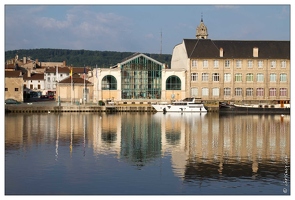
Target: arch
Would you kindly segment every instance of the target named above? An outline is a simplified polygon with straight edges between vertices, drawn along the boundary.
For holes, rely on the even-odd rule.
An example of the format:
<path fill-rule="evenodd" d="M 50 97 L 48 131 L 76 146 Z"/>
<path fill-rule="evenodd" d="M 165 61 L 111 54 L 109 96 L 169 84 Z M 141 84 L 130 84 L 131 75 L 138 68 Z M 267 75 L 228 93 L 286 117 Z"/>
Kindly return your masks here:
<path fill-rule="evenodd" d="M 103 77 L 102 82 L 102 87 L 101 85 L 102 90 L 117 90 L 117 81 L 115 77 L 111 75 L 107 75 Z"/>
<path fill-rule="evenodd" d="M 181 81 L 179 77 L 174 75 L 170 76 L 169 76 L 166 81 L 166 90 L 181 90 Z"/>

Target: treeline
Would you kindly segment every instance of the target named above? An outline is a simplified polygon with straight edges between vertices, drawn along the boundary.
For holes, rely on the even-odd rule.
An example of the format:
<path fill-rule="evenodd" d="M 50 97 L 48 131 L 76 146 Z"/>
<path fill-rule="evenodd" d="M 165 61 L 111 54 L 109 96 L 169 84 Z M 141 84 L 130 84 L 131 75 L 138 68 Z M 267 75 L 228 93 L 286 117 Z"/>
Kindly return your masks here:
<path fill-rule="evenodd" d="M 66 61 L 68 66 L 72 65 L 74 67 L 88 66 L 93 67 L 97 66 L 101 68 L 107 68 L 121 62 L 124 59 L 134 54 L 136 52 L 126 52 L 104 51 L 78 50 L 57 49 L 22 49 L 16 50 L 5 51 L 5 58 L 6 60 L 14 58 L 17 53 L 19 59 L 22 59 L 24 57 L 29 57 L 33 60 L 37 60 L 43 62 L 59 62 Z M 170 68 L 171 58 L 172 56 L 168 54 L 154 54 L 142 53 L 162 63 L 168 64 Z"/>

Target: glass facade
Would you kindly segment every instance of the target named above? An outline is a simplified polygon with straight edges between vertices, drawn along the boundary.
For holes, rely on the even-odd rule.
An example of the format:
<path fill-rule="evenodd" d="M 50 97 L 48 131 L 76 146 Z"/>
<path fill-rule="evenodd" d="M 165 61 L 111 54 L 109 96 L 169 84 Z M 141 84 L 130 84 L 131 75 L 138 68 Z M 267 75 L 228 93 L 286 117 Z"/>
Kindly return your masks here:
<path fill-rule="evenodd" d="M 161 99 L 161 95 L 162 87 L 161 89 L 162 75 L 162 65 L 151 60 L 143 56 L 139 56 L 121 65 L 122 83 L 122 99 Z"/>

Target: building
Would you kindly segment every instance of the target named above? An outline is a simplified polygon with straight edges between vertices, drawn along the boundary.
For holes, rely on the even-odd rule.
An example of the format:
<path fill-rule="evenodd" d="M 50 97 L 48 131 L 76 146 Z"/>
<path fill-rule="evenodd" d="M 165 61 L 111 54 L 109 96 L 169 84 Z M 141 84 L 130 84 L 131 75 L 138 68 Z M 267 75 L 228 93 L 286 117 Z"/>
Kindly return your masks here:
<path fill-rule="evenodd" d="M 19 71 L 5 71 L 5 99 L 7 99 L 11 98 L 22 102 L 23 100 L 23 87 L 24 83 L 23 78 L 22 71 L 18 70 Z"/>
<path fill-rule="evenodd" d="M 171 65 L 171 70 L 186 69 L 186 80 L 185 84 L 186 96 L 193 96 L 209 101 L 244 101 L 249 102 L 260 101 L 289 101 L 291 92 L 290 87 L 290 41 L 264 41 L 214 40 L 208 39 L 208 34 L 207 29 L 202 20 L 200 24 L 197 28 L 196 39 L 185 39 L 179 44 L 174 47 L 172 56 Z"/>
<path fill-rule="evenodd" d="M 77 74 L 73 74 L 73 76 L 68 77 L 58 82 L 56 93 L 56 101 L 66 102 L 70 102 L 73 104 L 77 104 L 93 102 L 93 83 L 89 82 L 89 81 L 82 78 Z"/>
<path fill-rule="evenodd" d="M 115 101 L 121 103 L 147 103 L 155 101 L 163 101 L 179 99 L 185 97 L 185 71 L 182 69 L 170 70 L 172 69 L 166 69 L 166 65 L 155 60 L 141 53 L 136 53 L 116 65 L 109 68 L 98 68 L 93 70 L 93 76 L 89 80 L 94 83 L 94 102 L 101 100 L 105 101 L 108 100 Z"/>

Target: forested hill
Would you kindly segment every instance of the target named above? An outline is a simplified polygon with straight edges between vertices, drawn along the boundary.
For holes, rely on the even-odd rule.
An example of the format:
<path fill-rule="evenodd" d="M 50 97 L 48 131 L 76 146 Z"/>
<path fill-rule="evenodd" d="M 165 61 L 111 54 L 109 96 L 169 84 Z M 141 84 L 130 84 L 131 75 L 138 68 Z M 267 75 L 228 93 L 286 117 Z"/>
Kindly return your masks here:
<path fill-rule="evenodd" d="M 43 62 L 59 62 L 66 61 L 68 66 L 72 64 L 73 67 L 77 67 L 86 66 L 95 67 L 96 65 L 101 68 L 107 68 L 121 62 L 124 59 L 132 55 L 137 52 L 126 52 L 104 51 L 78 50 L 55 49 L 23 49 L 19 50 L 13 50 L 5 52 L 5 58 L 6 60 L 14 58 L 17 53 L 20 60 L 24 57 L 29 57 L 33 60 L 37 60 Z M 168 54 L 154 54 L 142 53 L 162 63 L 166 63 L 170 68 L 171 58 L 172 56 Z"/>

